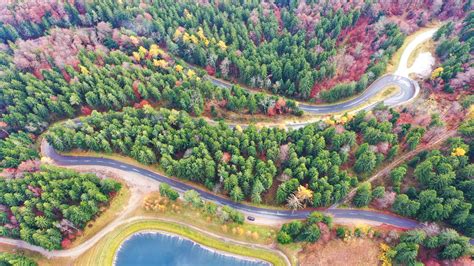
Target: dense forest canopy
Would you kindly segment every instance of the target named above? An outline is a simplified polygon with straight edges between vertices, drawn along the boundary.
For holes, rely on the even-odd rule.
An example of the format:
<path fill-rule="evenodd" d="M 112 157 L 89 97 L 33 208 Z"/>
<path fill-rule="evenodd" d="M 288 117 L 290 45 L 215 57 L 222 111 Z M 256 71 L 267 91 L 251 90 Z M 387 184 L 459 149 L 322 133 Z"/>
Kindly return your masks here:
<path fill-rule="evenodd" d="M 326 101 L 334 101 L 351 95 L 362 90 L 384 71 L 388 60 L 395 50 L 401 46 L 405 33 L 410 32 L 434 18 L 459 17 L 469 8 L 469 1 L 460 1 L 431 2 L 427 4 L 400 1 L 396 3 L 347 2 L 339 1 L 278 1 L 274 3 L 255 1 L 223 1 L 167 1 L 141 1 L 74 1 L 74 5 L 67 2 L 47 1 L 41 5 L 33 6 L 26 1 L 21 4 L 4 4 L 0 7 L 4 14 L 1 18 L 0 38 L 3 42 L 40 37 L 50 29 L 56 27 L 67 28 L 72 26 L 85 27 L 97 26 L 95 31 L 84 36 L 88 39 L 84 45 L 89 49 L 104 48 L 128 47 L 140 37 L 160 44 L 172 53 L 180 56 L 190 62 L 206 68 L 210 74 L 237 81 L 252 87 L 262 88 L 279 94 L 306 99 L 316 97 Z M 19 55 L 17 63 L 23 67 L 33 68 L 35 71 L 68 63 L 77 66 L 78 60 L 71 56 L 71 50 L 67 45 L 58 47 L 61 57 L 53 62 L 47 60 L 27 62 Z M 42 44 L 20 41 L 18 43 L 19 51 Z M 104 36 L 105 25 L 99 26 L 102 21 L 113 27 L 113 36 Z"/>
<path fill-rule="evenodd" d="M 445 91 L 451 93 L 458 91 L 467 91 L 472 93 L 472 89 L 474 82 L 474 69 L 472 61 L 472 57 L 474 53 L 474 36 L 472 33 L 474 30 L 474 12 L 470 11 L 456 31 L 454 22 L 449 22 L 443 25 L 436 33 L 433 38 L 437 42 L 436 53 L 441 62 L 440 66 L 434 70 L 431 77 L 433 85 L 435 89 L 441 88 Z M 468 104 L 474 102 L 471 95 L 471 100 L 468 100 Z M 464 105 L 469 106 L 469 104 Z"/>
<path fill-rule="evenodd" d="M 36 266 L 38 265 L 35 261 L 30 258 L 20 255 L 8 253 L 0 252 L 0 263 L 1 265 L 10 266 L 20 266 L 18 265 L 25 266 Z"/>
<path fill-rule="evenodd" d="M 72 2 L 50 1 L 34 6 L 26 2 L 2 5 L 0 37 L 3 43 L 0 101 L 2 134 L 6 136 L 0 143 L 1 168 L 15 167 L 38 156 L 33 146 L 36 137 L 54 121 L 83 114 L 103 115 L 105 120 L 118 113 L 100 114 L 92 111 L 123 110 L 133 118 L 149 119 L 144 112 L 159 105 L 186 111 L 196 116 L 208 111 L 214 115 L 216 108 L 248 114 L 301 113 L 293 101 L 260 93 L 253 93 L 237 86 L 227 89 L 216 86 L 179 58 L 205 68 L 208 74 L 240 82 L 251 87 L 264 88 L 274 93 L 306 99 L 313 96 L 328 101 L 334 101 L 361 91 L 384 71 L 389 58 L 401 45 L 405 35 L 434 18 L 462 16 L 469 3 L 431 3 L 426 7 L 416 7 L 424 13 L 403 14 L 406 10 L 416 4 L 351 3 L 308 1 L 247 2 L 167 1 L 148 2 L 128 1 L 78 1 Z M 292 132 L 274 129 L 258 130 L 251 126 L 243 131 L 224 129 L 225 125 L 212 126 L 181 114 L 193 127 L 172 128 L 176 139 L 154 139 L 173 123 L 161 120 L 163 129 L 142 128 L 148 134 L 143 141 L 131 126 L 121 126 L 113 121 L 108 125 L 72 133 L 68 128 L 57 127 L 48 137 L 59 150 L 78 148 L 109 152 L 118 151 L 149 165 L 160 161 L 169 174 L 194 179 L 213 189 L 220 186 L 236 200 L 249 199 L 260 203 L 262 192 L 269 190 L 277 176 L 282 180 L 277 192 L 277 202 L 284 202 L 302 185 L 316 193 L 310 204 L 325 206 L 343 197 L 351 186 L 355 185 L 385 160 L 393 158 L 402 149 L 414 149 L 421 141 L 426 129 L 398 121 L 399 112 L 385 110 L 387 118 L 369 117 L 362 113 L 346 124 L 317 123 Z M 123 136 L 97 134 L 115 124 L 118 129 L 131 131 Z M 396 16 L 406 16 L 406 21 L 417 21 L 414 29 L 397 22 Z M 466 41 L 470 26 L 462 29 L 463 51 L 470 41 Z M 200 131 L 199 144 L 188 135 L 191 129 Z M 216 132 L 209 143 L 200 142 L 208 132 Z M 436 38 L 450 37 L 448 25 Z M 448 54 L 442 49 L 448 44 L 441 44 L 438 54 Z M 470 14 L 464 25 L 470 25 Z M 128 105 L 143 111 L 128 109 Z M 122 123 L 129 120 L 121 116 Z"/>
<path fill-rule="evenodd" d="M 122 187 L 114 180 L 43 165 L 39 160 L 38 141 L 41 134 L 58 151 L 82 150 L 109 154 L 117 153 L 154 167 L 170 176 L 193 181 L 234 200 L 287 206 L 294 210 L 307 207 L 326 207 L 342 200 L 354 189 L 353 207 L 367 207 L 373 202 L 385 202 L 386 210 L 424 222 L 442 222 L 469 236 L 474 237 L 473 190 L 474 121 L 471 116 L 459 128 L 460 137 L 452 138 L 442 148 L 417 153 L 439 135 L 455 132 L 458 124 L 442 124 L 449 115 L 462 119 L 474 102 L 472 65 L 474 13 L 471 0 L 396 1 L 282 0 L 270 1 L 112 0 L 38 1 L 25 0 L 0 2 L 0 171 L 0 236 L 17 238 L 50 250 L 67 248 L 88 222 L 94 219 Z M 246 118 L 303 115 L 295 100 L 328 103 L 336 102 L 358 94 L 387 71 L 390 60 L 408 35 L 432 22 L 447 20 L 433 37 L 438 67 L 434 70 L 429 81 L 420 82 L 422 88 L 451 94 L 453 108 L 444 113 L 419 114 L 414 105 L 392 108 L 378 105 L 372 111 L 326 117 L 297 129 L 229 125 L 218 121 L 223 113 Z M 426 235 L 417 231 L 406 232 L 393 250 L 394 263 L 413 264 L 420 248 L 438 250 L 442 259 L 453 259 L 466 254 L 468 240 L 449 229 L 438 234 Z M 331 218 L 314 212 L 305 222 L 286 223 L 277 235 L 279 243 L 316 242 L 332 223 Z M 406 164 L 398 165 L 386 177 L 391 186 L 373 185 L 367 181 L 376 171 L 410 151 L 415 157 Z M 0 253 L 0 264 L 36 265 L 27 258 Z M 227 206 L 219 208 L 222 219 L 242 223 L 246 217 Z M 166 183 L 159 187 L 161 195 L 174 201 L 181 195 Z M 203 204 L 195 191 L 183 194 L 185 200 Z M 204 208 L 216 213 L 217 205 L 207 203 Z"/>
<path fill-rule="evenodd" d="M 99 213 L 100 207 L 105 205 L 116 192 L 121 188 L 121 184 L 111 179 L 100 179 L 92 174 L 80 174 L 74 171 L 61 168 L 45 167 L 41 171 L 32 173 L 25 173 L 22 178 L 6 180 L 0 178 L 0 236 L 18 238 L 28 242 L 45 248 L 49 250 L 66 248 L 76 236 L 93 217 Z"/>
<path fill-rule="evenodd" d="M 392 207 L 395 212 L 406 216 L 415 217 L 422 221 L 444 221 L 462 230 L 468 235 L 473 236 L 474 232 L 472 226 L 474 219 L 474 214 L 472 211 L 472 205 L 474 202 L 473 192 L 474 182 L 471 177 L 474 175 L 474 164 L 470 163 L 466 151 L 469 151 L 469 146 L 464 143 L 461 138 L 451 139 L 451 144 L 448 150 L 444 152 L 436 150 L 427 153 L 423 153 L 410 162 L 413 167 L 414 176 L 417 182 L 416 189 L 412 186 L 402 193 L 398 194 Z M 405 174 L 402 174 L 399 182 L 402 182 Z"/>
<path fill-rule="evenodd" d="M 282 183 L 278 188 L 275 200 L 279 203 L 286 202 L 292 194 L 297 192 L 300 185 L 308 186 L 312 191 L 307 203 L 316 206 L 327 206 L 343 198 L 349 190 L 385 160 L 394 158 L 400 150 L 400 143 L 406 143 L 406 149 L 414 149 L 421 140 L 424 128 L 413 128 L 408 124 L 397 124 L 399 114 L 392 110 L 380 110 L 385 121 L 378 121 L 376 117 L 361 112 L 346 123 L 331 127 L 329 122 L 321 122 L 308 125 L 301 129 L 289 131 L 273 128 L 263 128 L 259 130 L 254 126 L 250 126 L 242 131 L 238 128 L 232 129 L 225 124 L 211 125 L 201 119 L 197 120 L 182 112 L 164 109 L 157 111 L 150 106 L 146 106 L 142 109 L 125 108 L 123 112 L 95 113 L 81 121 L 81 127 L 72 121 L 52 128 L 46 137 L 55 148 L 61 151 L 66 151 L 76 148 L 110 153 L 117 152 L 130 156 L 142 163 L 149 164 L 159 163 L 167 174 L 195 181 L 206 185 L 210 189 L 224 190 L 235 201 L 250 199 L 255 202 L 261 202 L 263 193 L 275 184 L 277 177 Z M 349 173 L 346 168 L 352 168 L 359 178 Z"/>

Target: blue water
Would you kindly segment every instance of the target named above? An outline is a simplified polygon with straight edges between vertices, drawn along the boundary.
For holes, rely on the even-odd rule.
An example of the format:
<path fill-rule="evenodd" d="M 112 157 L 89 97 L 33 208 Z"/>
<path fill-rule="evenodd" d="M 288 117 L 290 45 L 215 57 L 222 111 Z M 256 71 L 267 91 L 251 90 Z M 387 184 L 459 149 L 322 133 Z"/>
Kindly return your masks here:
<path fill-rule="evenodd" d="M 270 265 L 267 263 L 242 259 L 226 255 L 204 248 L 192 241 L 176 236 L 149 232 L 151 233 L 139 233 L 134 235 L 124 242 L 116 255 L 116 266 L 158 265 L 201 266 L 199 265 L 212 266 L 257 266 Z"/>

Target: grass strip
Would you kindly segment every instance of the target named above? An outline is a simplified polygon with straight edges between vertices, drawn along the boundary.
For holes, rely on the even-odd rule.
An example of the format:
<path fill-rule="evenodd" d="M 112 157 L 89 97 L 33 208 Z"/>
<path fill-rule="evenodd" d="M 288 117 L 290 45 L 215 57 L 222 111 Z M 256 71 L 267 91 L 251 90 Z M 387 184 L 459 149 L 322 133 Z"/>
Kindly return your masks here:
<path fill-rule="evenodd" d="M 130 236 L 135 233 L 142 231 L 148 231 L 157 230 L 172 233 L 186 238 L 200 244 L 213 249 L 242 256 L 266 261 L 278 266 L 281 265 L 286 265 L 285 259 L 275 252 L 258 247 L 246 246 L 223 241 L 213 237 L 204 234 L 186 226 L 158 220 L 144 220 L 142 221 L 136 221 L 129 224 L 118 227 L 112 232 L 108 234 L 92 248 L 85 253 L 76 261 L 76 265 L 113 265 L 113 261 L 116 253 L 122 243 Z"/>

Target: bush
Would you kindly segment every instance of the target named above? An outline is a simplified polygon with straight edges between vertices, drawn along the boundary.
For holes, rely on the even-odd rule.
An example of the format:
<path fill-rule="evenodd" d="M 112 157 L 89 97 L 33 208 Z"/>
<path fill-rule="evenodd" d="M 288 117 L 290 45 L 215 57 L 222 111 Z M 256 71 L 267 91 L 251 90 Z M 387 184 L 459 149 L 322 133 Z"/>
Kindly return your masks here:
<path fill-rule="evenodd" d="M 301 233 L 302 238 L 301 240 L 314 243 L 315 242 L 320 239 L 321 233 L 321 232 L 317 224 L 312 224 L 310 225 L 305 227 L 303 230 L 302 235 Z"/>
<path fill-rule="evenodd" d="M 163 183 L 161 183 L 159 187 L 159 191 L 161 195 L 168 198 L 173 201 L 176 201 L 179 197 L 179 193 L 168 185 L 169 184 Z"/>
<path fill-rule="evenodd" d="M 314 211 L 316 212 L 312 212 L 307 218 L 307 222 L 313 224 L 313 223 L 317 223 L 323 221 L 324 215 L 320 212 Z"/>
<path fill-rule="evenodd" d="M 323 218 L 322 222 L 326 224 L 326 226 L 327 224 L 329 228 L 332 228 L 333 221 L 333 217 L 329 216 L 323 216 Z"/>
<path fill-rule="evenodd" d="M 424 231 L 418 230 L 412 230 L 405 233 L 400 236 L 400 241 L 409 243 L 422 244 L 426 237 L 426 233 Z"/>
<path fill-rule="evenodd" d="M 344 239 L 346 235 L 348 230 L 344 227 L 339 227 L 336 229 L 336 233 L 337 237 L 342 238 L 340 239 Z"/>
<path fill-rule="evenodd" d="M 295 241 L 316 242 L 321 236 L 321 230 L 317 224 L 321 222 L 327 224 L 330 228 L 332 224 L 332 217 L 326 216 L 319 212 L 312 212 L 307 218 L 305 222 L 297 221 L 293 221 L 289 223 L 283 224 L 277 236 L 278 243 L 285 244 L 290 243 Z"/>
<path fill-rule="evenodd" d="M 291 236 L 287 233 L 283 231 L 280 230 L 277 235 L 277 241 L 281 244 L 288 244 L 292 242 L 293 242 L 293 240 Z"/>
<path fill-rule="evenodd" d="M 360 185 L 358 189 L 357 190 L 355 197 L 354 195 L 353 204 L 357 207 L 363 207 L 367 206 L 370 202 L 372 198 L 371 195 L 371 187 L 370 183 L 365 183 L 361 185 Z"/>
<path fill-rule="evenodd" d="M 385 187 L 381 186 L 379 186 L 375 188 L 372 192 L 372 198 L 383 198 L 385 194 Z"/>
<path fill-rule="evenodd" d="M 357 237 L 362 237 L 363 235 L 363 233 L 361 229 L 360 228 L 356 228 L 354 231 L 354 235 Z"/>
<path fill-rule="evenodd" d="M 225 206 L 221 208 L 221 212 L 225 214 L 223 215 L 226 216 L 231 220 L 236 223 L 241 224 L 243 224 L 245 219 L 244 214 L 228 206 Z"/>

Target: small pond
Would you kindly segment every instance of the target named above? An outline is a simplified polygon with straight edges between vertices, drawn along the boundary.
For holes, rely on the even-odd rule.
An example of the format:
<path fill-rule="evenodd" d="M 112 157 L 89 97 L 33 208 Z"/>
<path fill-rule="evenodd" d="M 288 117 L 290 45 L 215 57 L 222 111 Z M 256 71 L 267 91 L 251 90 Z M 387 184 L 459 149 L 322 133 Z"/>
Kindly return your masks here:
<path fill-rule="evenodd" d="M 155 232 L 142 232 L 133 235 L 122 244 L 116 255 L 115 262 L 115 266 L 158 265 L 177 265 L 181 266 L 190 265 L 194 266 L 198 265 L 215 266 L 266 266 L 270 264 L 263 262 L 250 259 L 245 259 L 241 257 L 236 257 L 204 247 L 190 240 L 182 238 L 178 236 Z"/>

